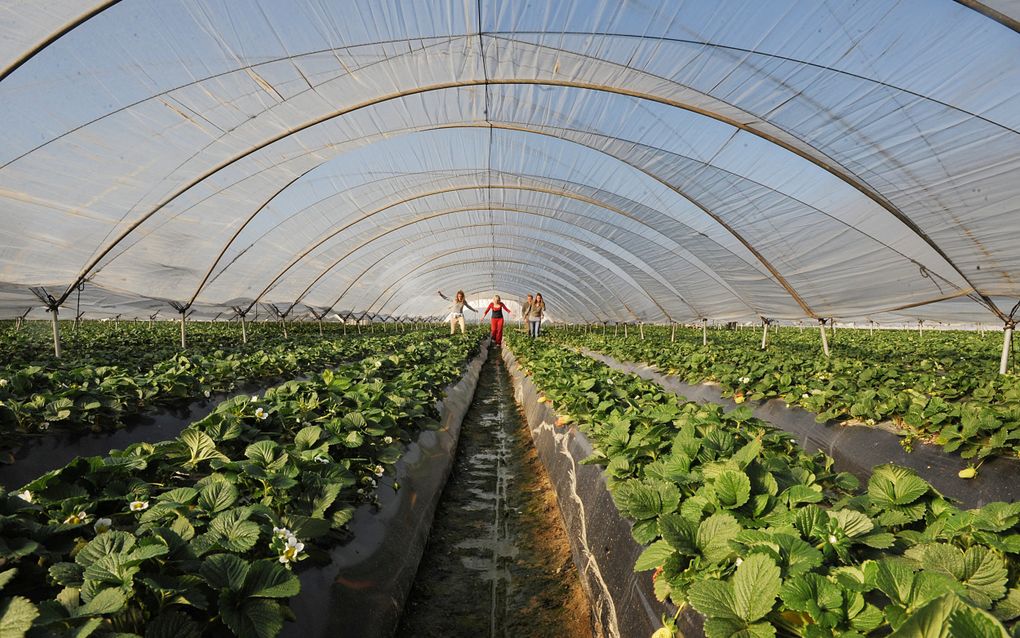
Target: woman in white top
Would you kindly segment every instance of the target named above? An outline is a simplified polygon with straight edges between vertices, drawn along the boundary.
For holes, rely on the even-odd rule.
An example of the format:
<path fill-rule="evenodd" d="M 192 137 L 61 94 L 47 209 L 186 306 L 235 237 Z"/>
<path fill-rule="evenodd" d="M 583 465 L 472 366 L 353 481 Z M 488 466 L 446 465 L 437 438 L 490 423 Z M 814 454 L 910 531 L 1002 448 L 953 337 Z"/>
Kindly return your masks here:
<path fill-rule="evenodd" d="M 463 335 L 466 332 L 463 312 L 465 308 L 477 313 L 477 310 L 470 306 L 466 301 L 464 292 L 460 289 L 456 294 L 454 300 L 451 300 L 439 290 L 438 293 L 444 300 L 451 301 L 451 310 L 449 316 L 451 335 L 455 334 L 458 323 Z"/>

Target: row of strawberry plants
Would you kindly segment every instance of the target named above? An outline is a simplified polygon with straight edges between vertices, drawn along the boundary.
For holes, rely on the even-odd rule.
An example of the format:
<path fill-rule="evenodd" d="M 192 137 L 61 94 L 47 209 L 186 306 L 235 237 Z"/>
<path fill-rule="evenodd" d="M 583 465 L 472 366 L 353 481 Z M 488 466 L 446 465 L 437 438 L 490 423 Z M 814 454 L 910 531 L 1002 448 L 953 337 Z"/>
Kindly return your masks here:
<path fill-rule="evenodd" d="M 137 414 L 149 406 L 178 404 L 199 396 L 234 390 L 240 383 L 281 376 L 292 376 L 305 368 L 319 369 L 378 351 L 387 344 L 391 346 L 409 343 L 442 333 L 432 331 L 398 335 L 315 341 L 302 346 L 280 343 L 251 351 L 178 354 L 142 372 L 132 372 L 131 366 L 87 366 L 49 371 L 35 365 L 9 372 L 8 376 L 0 377 L 0 432 L 9 446 L 17 441 L 9 433 L 31 433 L 45 431 L 53 424 L 69 428 L 84 428 L 96 431 L 120 427 L 126 417 Z"/>
<path fill-rule="evenodd" d="M 1005 622 L 1014 636 L 1020 636 L 1020 504 L 992 503 L 978 510 L 961 511 L 910 470 L 891 465 L 877 467 L 864 490 L 853 475 L 833 472 L 831 457 L 803 452 L 789 436 L 752 417 L 746 405 L 725 414 L 720 405 L 692 403 L 634 375 L 619 373 L 566 347 L 510 336 L 510 346 L 527 372 L 561 416 L 560 425 L 573 422 L 592 440 L 596 452 L 587 462 L 603 466 L 610 491 L 621 513 L 632 521 L 634 538 L 647 547 L 634 566 L 636 571 L 652 570 L 656 595 L 681 607 L 689 604 L 704 615 L 707 638 L 790 636 L 824 637 L 903 636 L 1006 636 Z"/>
<path fill-rule="evenodd" d="M 600 334 L 557 333 L 562 342 L 602 352 L 622 360 L 653 364 L 664 372 L 681 377 L 689 383 L 717 382 L 725 394 L 739 401 L 778 398 L 816 413 L 819 422 L 833 419 L 850 420 L 870 425 L 889 420 L 899 427 L 906 448 L 915 440 L 936 443 L 949 453 L 957 451 L 965 458 L 1020 455 L 1020 376 L 999 374 L 991 359 L 996 350 L 989 337 L 973 333 L 932 331 L 921 336 L 907 331 L 880 331 L 874 335 L 862 330 L 838 329 L 831 359 L 821 355 L 817 331 L 801 331 L 788 327 L 781 330 L 767 350 L 760 350 L 761 331 L 712 331 L 709 345 L 703 347 L 701 331 L 681 328 L 674 343 L 668 328 L 645 328 L 646 339 L 605 338 Z"/>
<path fill-rule="evenodd" d="M 436 426 L 435 405 L 445 387 L 461 375 L 465 360 L 477 349 L 478 339 L 446 338 L 405 347 L 395 354 L 373 356 L 326 371 L 311 380 L 286 382 L 260 396 L 233 398 L 168 442 L 136 444 L 105 457 L 81 458 L 10 493 L 0 491 L 0 630 L 2 636 L 134 636 L 186 638 L 228 632 L 243 638 L 276 636 L 291 613 L 286 601 L 299 593 L 300 584 L 291 567 L 310 556 L 309 564 L 328 560 L 327 549 L 343 538 L 355 505 L 373 500 L 377 481 L 396 461 L 417 430 Z"/>
<path fill-rule="evenodd" d="M 122 321 L 82 321 L 76 327 L 73 321 L 61 321 L 62 358 L 54 358 L 51 325 L 45 321 L 26 322 L 19 330 L 12 321 L 0 321 L 0 358 L 4 367 L 16 369 L 34 365 L 50 370 L 81 367 L 114 365 L 136 371 L 142 371 L 181 352 L 179 323 L 171 321 L 149 322 Z M 250 351 L 274 346 L 283 339 L 283 331 L 278 322 L 247 322 L 247 343 L 242 342 L 241 327 L 238 323 L 193 321 L 187 324 L 187 343 L 189 352 L 211 352 L 219 350 L 229 353 Z M 322 340 L 316 323 L 289 323 L 287 343 L 303 346 Z M 325 338 L 359 334 L 353 325 L 347 329 L 337 323 L 324 323 Z"/>

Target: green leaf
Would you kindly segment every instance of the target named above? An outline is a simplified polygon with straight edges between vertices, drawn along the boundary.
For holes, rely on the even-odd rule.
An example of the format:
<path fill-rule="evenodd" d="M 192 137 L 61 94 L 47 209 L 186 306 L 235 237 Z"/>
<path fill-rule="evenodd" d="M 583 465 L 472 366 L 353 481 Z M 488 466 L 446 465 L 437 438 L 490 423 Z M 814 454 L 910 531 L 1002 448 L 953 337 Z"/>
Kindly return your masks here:
<path fill-rule="evenodd" d="M 188 504 L 197 496 L 198 492 L 194 488 L 186 487 L 172 489 L 157 496 L 155 500 L 162 502 L 181 504 Z"/>
<path fill-rule="evenodd" d="M 217 459 L 225 461 L 230 461 L 227 457 L 217 450 L 215 443 L 208 435 L 195 429 L 192 427 L 185 430 L 180 434 L 179 439 L 183 445 L 185 453 L 189 456 L 186 465 L 191 466 L 195 466 L 199 463 L 206 460 Z"/>
<path fill-rule="evenodd" d="M 694 583 L 688 593 L 688 600 L 695 609 L 710 619 L 720 618 L 724 619 L 741 620 L 735 609 L 735 599 L 732 586 L 728 583 L 716 580 L 706 580 Z"/>
<path fill-rule="evenodd" d="M 275 638 L 283 628 L 283 615 L 280 605 L 274 601 L 262 598 L 248 598 L 236 599 L 232 596 L 221 598 L 220 615 L 225 625 L 239 638 Z"/>
<path fill-rule="evenodd" d="M 760 554 L 752 554 L 745 559 L 737 569 L 733 578 L 734 604 L 733 608 L 739 617 L 749 622 L 759 620 L 771 611 L 781 587 L 780 571 L 777 565 L 767 556 Z"/>
<path fill-rule="evenodd" d="M 715 481 L 714 485 L 719 502 L 722 507 L 728 509 L 735 509 L 745 504 L 749 500 L 751 489 L 750 481 L 746 474 L 730 470 L 721 473 Z"/>
<path fill-rule="evenodd" d="M 874 503 L 881 506 L 899 506 L 911 504 L 930 490 L 930 485 L 911 470 L 891 464 L 875 467 L 868 484 L 868 490 L 869 496 Z"/>
<path fill-rule="evenodd" d="M 667 559 L 675 554 L 675 550 L 669 543 L 664 540 L 659 540 L 646 547 L 637 559 L 633 569 L 636 573 L 655 569 L 663 565 Z"/>
<path fill-rule="evenodd" d="M 201 627 L 186 614 L 179 611 L 169 610 L 161 613 L 154 619 L 145 625 L 145 638 L 201 638 Z"/>
<path fill-rule="evenodd" d="M 1020 588 L 1015 587 L 1009 590 L 1006 596 L 997 602 L 993 610 L 993 614 L 1001 620 L 1006 621 L 1012 620 L 1020 617 Z"/>
<path fill-rule="evenodd" d="M 968 638 L 1009 638 L 1006 630 L 994 617 L 983 611 L 968 607 L 960 606 L 950 617 L 949 627 L 951 636 L 964 636 Z"/>
<path fill-rule="evenodd" d="M 237 552 L 244 552 L 249 550 L 254 546 L 258 539 L 260 531 L 258 525 L 252 521 L 240 520 L 231 516 L 220 515 L 210 523 L 210 530 L 219 535 L 219 544 L 226 549 Z"/>
<path fill-rule="evenodd" d="M 76 615 L 80 617 L 85 616 L 90 616 L 114 614 L 120 611 L 127 604 L 127 599 L 124 593 L 121 589 L 114 587 L 110 587 L 102 590 L 98 593 L 89 601 L 82 606 L 78 608 Z"/>
<path fill-rule="evenodd" d="M 303 450 L 312 448 L 319 439 L 322 433 L 322 428 L 318 426 L 307 426 L 300 430 L 295 436 L 294 441 L 295 445 L 298 450 Z"/>
<path fill-rule="evenodd" d="M 11 581 L 17 572 L 17 568 L 11 568 L 13 569 L 8 569 L 0 573 L 0 590 L 2 590 L 4 586 Z"/>
<path fill-rule="evenodd" d="M 201 491 L 198 503 L 205 510 L 210 513 L 218 513 L 224 511 L 234 504 L 238 497 L 238 490 L 232 483 L 225 481 L 215 481 L 205 486 Z"/>
<path fill-rule="evenodd" d="M 0 636 L 7 638 L 22 638 L 39 614 L 38 608 L 25 598 L 17 596 L 0 603 Z"/>
<path fill-rule="evenodd" d="M 75 561 L 78 565 L 87 568 L 97 561 L 110 555 L 125 554 L 133 548 L 136 542 L 134 535 L 119 531 L 109 531 L 98 536 L 81 549 L 75 557 Z"/>
<path fill-rule="evenodd" d="M 263 560 L 252 563 L 245 581 L 244 593 L 251 597 L 272 598 L 287 598 L 295 596 L 300 592 L 300 579 L 278 562 Z"/>
<path fill-rule="evenodd" d="M 852 538 L 864 535 L 871 531 L 874 527 L 874 524 L 868 516 L 860 512 L 848 509 L 827 512 L 836 525 L 848 537 Z"/>
<path fill-rule="evenodd" d="M 721 562 L 730 556 L 734 551 L 728 542 L 736 538 L 742 528 L 733 516 L 727 513 L 717 513 L 707 518 L 699 524 L 697 535 L 697 544 L 705 559 L 711 563 Z"/>
<path fill-rule="evenodd" d="M 200 575 L 213 587 L 219 589 L 226 589 L 234 591 L 240 591 L 244 585 L 250 566 L 246 561 L 232 554 L 217 554 L 208 557 L 203 561 L 200 570 Z"/>

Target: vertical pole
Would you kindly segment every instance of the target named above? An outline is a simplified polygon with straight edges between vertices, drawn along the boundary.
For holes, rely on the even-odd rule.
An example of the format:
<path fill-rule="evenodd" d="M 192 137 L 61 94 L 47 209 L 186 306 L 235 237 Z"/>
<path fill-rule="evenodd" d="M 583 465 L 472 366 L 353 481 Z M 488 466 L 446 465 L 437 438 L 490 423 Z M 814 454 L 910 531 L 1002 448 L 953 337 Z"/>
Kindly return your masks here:
<path fill-rule="evenodd" d="M 923 336 L 923 320 L 918 320 L 918 332 L 919 336 Z"/>
<path fill-rule="evenodd" d="M 606 334 L 606 322 L 603 322 L 603 326 L 602 335 L 605 340 Z"/>
<path fill-rule="evenodd" d="M 644 341 L 643 322 L 639 322 L 639 327 L 640 339 Z"/>
<path fill-rule="evenodd" d="M 872 320 L 870 320 L 869 323 L 870 335 L 873 336 L 874 334 L 874 328 L 875 322 Z"/>
<path fill-rule="evenodd" d="M 1009 360 L 1012 337 L 1015 326 L 1015 322 L 1011 320 L 1004 326 L 1004 336 L 1002 352 L 1000 360 L 1000 364 L 999 373 L 1003 375 L 1007 373 L 1007 369 Z"/>
<path fill-rule="evenodd" d="M 625 330 L 625 334 L 624 335 L 625 339 L 628 338 L 628 325 L 626 322 L 624 325 Z"/>
<path fill-rule="evenodd" d="M 58 307 L 55 306 L 51 308 L 52 318 L 51 316 L 55 357 L 59 359 L 61 356 L 61 344 L 58 317 Z"/>
<path fill-rule="evenodd" d="M 180 329 L 180 338 L 181 348 L 183 351 L 186 347 L 186 334 L 185 330 L 186 310 L 181 310 Z"/>
<path fill-rule="evenodd" d="M 672 323 L 671 336 L 671 343 L 675 343 L 676 337 L 676 323 L 674 322 Z"/>
<path fill-rule="evenodd" d="M 619 330 L 619 324 L 618 321 L 615 325 L 614 330 L 614 337 L 618 336 Z"/>
<path fill-rule="evenodd" d="M 703 318 L 702 321 L 703 343 L 703 346 L 707 346 L 707 318 Z"/>
<path fill-rule="evenodd" d="M 829 345 L 827 339 L 824 322 L 825 323 L 824 319 L 819 319 L 819 324 L 824 355 L 828 358 L 830 355 Z"/>
<path fill-rule="evenodd" d="M 243 313 L 240 317 L 242 332 L 242 340 L 243 344 L 247 344 L 246 321 L 245 315 Z"/>
<path fill-rule="evenodd" d="M 760 350 L 765 350 L 767 345 L 767 341 L 769 326 L 768 320 L 763 320 L 763 332 L 761 346 Z"/>

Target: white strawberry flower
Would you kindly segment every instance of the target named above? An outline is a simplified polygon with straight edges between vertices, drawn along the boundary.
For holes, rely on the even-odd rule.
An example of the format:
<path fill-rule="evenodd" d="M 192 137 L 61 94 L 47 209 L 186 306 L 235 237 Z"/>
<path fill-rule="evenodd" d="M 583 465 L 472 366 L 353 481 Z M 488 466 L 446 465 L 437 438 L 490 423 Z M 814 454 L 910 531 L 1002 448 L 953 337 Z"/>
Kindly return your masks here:
<path fill-rule="evenodd" d="M 26 490 L 16 494 L 16 496 L 29 503 L 33 503 L 32 502 L 33 497 L 30 491 Z"/>
<path fill-rule="evenodd" d="M 808 393 L 804 393 L 803 395 L 802 393 L 802 398 L 805 399 L 809 398 L 810 395 Z"/>
<path fill-rule="evenodd" d="M 735 560 L 735 565 L 739 567 L 743 562 L 743 560 L 741 557 L 737 557 L 736 562 Z"/>
<path fill-rule="evenodd" d="M 110 531 L 112 528 L 112 520 L 106 517 L 97 519 L 94 525 L 94 529 L 98 535 Z"/>
<path fill-rule="evenodd" d="M 376 465 L 373 470 L 374 474 L 378 477 L 384 476 L 383 475 L 386 470 L 380 465 Z"/>
<path fill-rule="evenodd" d="M 6 379 L 0 379 L 0 388 L 6 387 L 8 384 L 8 380 Z"/>
<path fill-rule="evenodd" d="M 82 511 L 70 514 L 64 521 L 64 524 L 68 524 L 73 525 L 82 524 L 87 522 L 88 516 L 87 512 Z"/>
<path fill-rule="evenodd" d="M 748 377 L 744 376 L 739 379 L 740 383 L 745 384 L 749 383 L 752 380 Z"/>
<path fill-rule="evenodd" d="M 262 407 L 258 407 L 255 412 L 255 416 L 257 420 L 262 421 L 266 420 L 268 417 L 268 415 Z"/>
<path fill-rule="evenodd" d="M 393 439 L 391 436 L 387 436 L 383 438 L 384 444 L 388 445 L 393 443 Z"/>
<path fill-rule="evenodd" d="M 313 460 L 318 463 L 324 464 L 328 464 L 330 462 L 328 458 L 326 456 L 322 455 L 316 455 Z"/>
<path fill-rule="evenodd" d="M 207 389 L 203 391 L 203 393 L 206 398 L 209 398 L 211 395 L 211 391 Z"/>
<path fill-rule="evenodd" d="M 290 536 L 283 551 L 279 557 L 279 562 L 285 564 L 297 561 L 300 553 L 304 548 L 304 544 L 299 541 L 295 536 Z"/>
<path fill-rule="evenodd" d="M 138 512 L 147 509 L 149 505 L 148 501 L 132 501 L 129 505 L 129 510 L 133 512 Z"/>
<path fill-rule="evenodd" d="M 835 535 L 830 534 L 828 537 L 828 542 L 831 544 L 835 544 L 839 541 L 838 540 Z"/>
<path fill-rule="evenodd" d="M 253 402 L 257 402 L 259 399 L 258 395 L 252 395 L 251 397 L 251 401 Z"/>
<path fill-rule="evenodd" d="M 292 532 L 286 528 L 274 527 L 273 530 L 273 534 L 280 537 L 285 539 L 293 536 Z"/>

